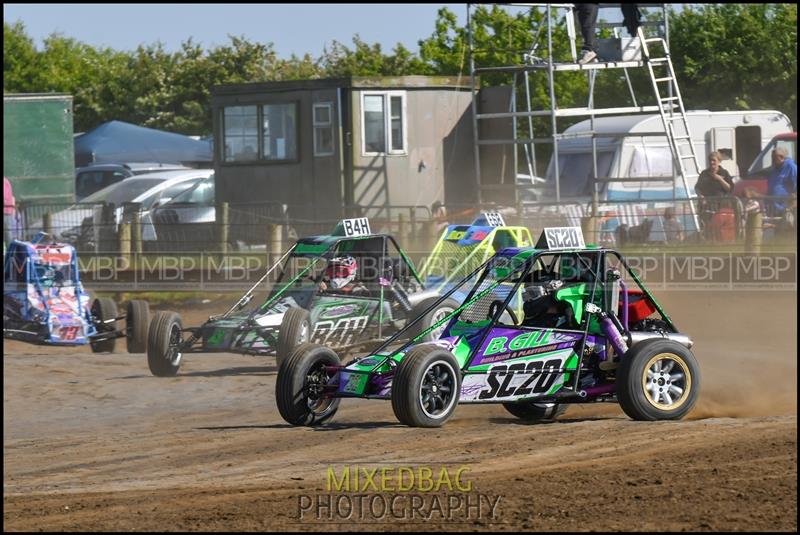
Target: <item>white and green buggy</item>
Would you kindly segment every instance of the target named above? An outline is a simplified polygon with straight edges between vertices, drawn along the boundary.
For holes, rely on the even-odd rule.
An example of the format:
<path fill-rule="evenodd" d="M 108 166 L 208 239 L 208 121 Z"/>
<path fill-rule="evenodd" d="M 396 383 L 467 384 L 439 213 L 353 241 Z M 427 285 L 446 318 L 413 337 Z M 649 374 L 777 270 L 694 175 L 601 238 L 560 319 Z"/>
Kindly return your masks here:
<path fill-rule="evenodd" d="M 439 297 L 438 293 L 428 291 L 413 264 L 391 235 L 370 233 L 368 220 L 363 218 L 342 221 L 330 235 L 313 236 L 300 239 L 224 314 L 211 317 L 199 327 L 184 328 L 179 313 L 157 312 L 152 321 L 147 351 L 149 368 L 155 376 L 175 376 L 186 353 L 226 352 L 254 355 L 275 355 L 278 365 L 301 343 L 314 342 L 334 347 L 342 354 L 376 345 L 406 326 L 408 321 L 427 311 L 415 332 L 420 333 L 454 310 L 459 304 L 450 298 L 431 310 L 427 310 Z M 352 256 L 359 265 L 357 280 L 362 291 L 357 294 L 331 288 L 321 284 L 326 266 L 335 257 Z M 434 340 L 438 332 L 428 335 Z"/>

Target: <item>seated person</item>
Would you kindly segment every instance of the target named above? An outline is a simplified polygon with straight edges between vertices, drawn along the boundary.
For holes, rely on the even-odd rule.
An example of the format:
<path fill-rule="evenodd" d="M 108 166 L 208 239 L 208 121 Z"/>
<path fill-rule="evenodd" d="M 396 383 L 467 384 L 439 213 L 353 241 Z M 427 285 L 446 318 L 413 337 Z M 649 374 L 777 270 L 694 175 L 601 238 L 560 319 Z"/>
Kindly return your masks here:
<path fill-rule="evenodd" d="M 329 291 L 339 293 L 344 293 L 356 296 L 368 296 L 370 292 L 362 282 L 356 280 L 358 272 L 358 265 L 354 257 L 348 256 L 332 258 L 324 272 L 322 281 L 318 284 L 321 292 Z"/>

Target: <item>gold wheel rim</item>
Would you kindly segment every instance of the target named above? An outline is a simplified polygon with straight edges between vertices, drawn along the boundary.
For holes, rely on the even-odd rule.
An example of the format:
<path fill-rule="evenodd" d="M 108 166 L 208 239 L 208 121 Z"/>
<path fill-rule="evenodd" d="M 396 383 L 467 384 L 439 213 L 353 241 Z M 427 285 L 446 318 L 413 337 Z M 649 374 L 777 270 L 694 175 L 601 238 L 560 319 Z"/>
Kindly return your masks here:
<path fill-rule="evenodd" d="M 692 377 L 688 366 L 682 357 L 673 353 L 661 353 L 652 357 L 645 365 L 642 376 L 642 388 L 646 399 L 654 408 L 664 411 L 675 411 L 684 405 L 689 396 L 692 386 Z"/>

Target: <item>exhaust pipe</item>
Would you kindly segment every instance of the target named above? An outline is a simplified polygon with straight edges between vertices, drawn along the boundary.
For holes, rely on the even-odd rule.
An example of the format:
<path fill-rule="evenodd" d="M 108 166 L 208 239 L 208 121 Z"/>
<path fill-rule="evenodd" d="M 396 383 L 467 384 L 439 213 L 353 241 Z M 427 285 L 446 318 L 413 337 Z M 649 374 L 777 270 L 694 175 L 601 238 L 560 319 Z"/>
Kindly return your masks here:
<path fill-rule="evenodd" d="M 642 341 L 656 338 L 667 339 L 677 342 L 689 349 L 693 346 L 693 341 L 688 337 L 690 336 L 680 333 L 670 333 L 659 331 L 630 331 L 630 345 L 632 346 Z"/>

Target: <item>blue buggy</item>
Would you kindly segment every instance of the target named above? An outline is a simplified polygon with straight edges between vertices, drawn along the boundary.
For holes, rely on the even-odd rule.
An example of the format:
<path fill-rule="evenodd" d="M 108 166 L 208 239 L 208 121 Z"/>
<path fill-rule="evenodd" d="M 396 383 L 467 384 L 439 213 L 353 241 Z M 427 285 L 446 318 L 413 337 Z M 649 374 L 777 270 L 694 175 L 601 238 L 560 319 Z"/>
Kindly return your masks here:
<path fill-rule="evenodd" d="M 101 297 L 94 299 L 90 307 L 90 297 L 85 291 L 80 281 L 76 251 L 71 245 L 45 242 L 45 234 L 41 233 L 32 242 L 12 241 L 4 257 L 4 296 L 3 333 L 4 339 L 11 339 L 39 345 L 90 345 L 93 352 L 113 352 L 117 338 L 126 337 L 128 353 L 140 353 L 146 351 L 149 322 L 149 305 L 146 301 L 134 300 L 128 302 L 125 315 L 119 315 L 116 303 L 112 299 Z M 125 319 L 125 329 L 118 329 L 116 323 Z"/>

